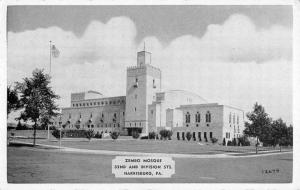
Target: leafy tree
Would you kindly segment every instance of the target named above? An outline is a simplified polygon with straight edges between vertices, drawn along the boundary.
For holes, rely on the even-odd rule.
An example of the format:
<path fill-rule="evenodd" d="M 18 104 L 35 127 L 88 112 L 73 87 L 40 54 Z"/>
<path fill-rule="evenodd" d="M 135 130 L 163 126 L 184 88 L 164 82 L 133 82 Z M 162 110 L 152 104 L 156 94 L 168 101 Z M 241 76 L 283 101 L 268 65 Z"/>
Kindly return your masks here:
<path fill-rule="evenodd" d="M 265 110 L 263 106 L 258 104 L 259 103 L 255 103 L 253 110 L 253 111 L 247 114 L 247 118 L 249 119 L 250 123 L 249 122 L 245 122 L 245 127 L 244 134 L 247 136 L 253 137 L 257 137 L 257 144 L 259 139 L 263 142 L 264 142 L 268 141 L 270 132 L 271 120 Z"/>
<path fill-rule="evenodd" d="M 20 103 L 17 91 L 16 89 L 11 89 L 11 88 L 9 85 L 7 88 L 7 116 L 13 111 L 21 108 L 22 106 L 21 107 Z"/>
<path fill-rule="evenodd" d="M 292 127 L 287 127 L 286 123 L 281 119 L 276 119 L 278 120 L 273 121 L 271 127 L 272 125 L 272 137 L 273 137 L 272 141 L 272 145 L 274 146 L 278 144 L 281 146 L 293 145 L 292 144 L 293 138 L 292 131 Z"/>
<path fill-rule="evenodd" d="M 43 70 L 37 69 L 33 71 L 31 78 L 24 78 L 22 83 L 17 83 L 17 88 L 21 94 L 20 105 L 25 109 L 21 113 L 20 117 L 17 119 L 21 119 L 25 121 L 29 120 L 34 123 L 33 129 L 34 127 L 34 135 L 33 133 L 34 138 L 33 145 L 35 145 L 36 141 L 36 131 L 38 122 L 42 122 L 47 118 L 52 118 L 57 116 L 58 107 L 54 102 L 60 97 L 54 93 L 49 85 L 50 85 L 50 75 L 44 74 Z"/>

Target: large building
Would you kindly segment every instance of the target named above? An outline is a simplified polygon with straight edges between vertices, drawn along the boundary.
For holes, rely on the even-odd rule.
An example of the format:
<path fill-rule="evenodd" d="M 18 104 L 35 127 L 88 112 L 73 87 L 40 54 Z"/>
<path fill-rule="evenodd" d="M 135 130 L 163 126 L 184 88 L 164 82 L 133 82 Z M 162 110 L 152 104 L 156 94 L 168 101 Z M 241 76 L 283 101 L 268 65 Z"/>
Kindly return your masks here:
<path fill-rule="evenodd" d="M 191 132 L 193 139 L 204 140 L 214 137 L 218 139 L 223 139 L 230 140 L 240 136 L 244 129 L 244 113 L 241 109 L 215 103 L 209 103 L 203 98 L 196 94 L 181 90 L 173 90 L 162 92 L 162 88 L 161 84 L 162 76 L 161 70 L 151 65 L 151 53 L 145 51 L 137 52 L 137 65 L 127 68 L 127 75 L 126 96 L 106 97 L 100 93 L 95 91 L 91 91 L 71 94 L 71 106 L 67 108 L 62 108 L 62 113 L 60 117 L 56 119 L 55 124 L 59 124 L 68 129 L 87 129 L 91 128 L 101 133 L 109 133 L 113 131 L 117 131 L 124 135 L 131 135 L 133 131 L 138 131 L 143 135 L 147 135 L 151 132 L 157 132 L 164 128 L 172 130 L 177 139 L 184 139 L 187 132 Z"/>

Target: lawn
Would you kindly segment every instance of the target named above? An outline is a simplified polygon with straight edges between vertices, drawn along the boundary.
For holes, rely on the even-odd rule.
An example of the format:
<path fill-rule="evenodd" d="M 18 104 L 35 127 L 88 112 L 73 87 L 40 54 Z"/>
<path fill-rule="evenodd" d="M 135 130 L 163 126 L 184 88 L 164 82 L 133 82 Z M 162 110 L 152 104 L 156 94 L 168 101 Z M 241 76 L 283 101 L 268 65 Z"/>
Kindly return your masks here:
<path fill-rule="evenodd" d="M 255 147 L 251 146 L 224 146 L 216 144 L 203 145 L 203 142 L 191 141 L 179 141 L 175 139 L 171 140 L 151 140 L 129 139 L 125 140 L 119 139 L 115 140 L 109 139 L 92 139 L 90 142 L 86 139 L 75 139 L 69 138 L 67 139 L 63 139 L 62 146 L 74 148 L 96 150 L 101 150 L 124 151 L 135 152 L 158 153 L 167 153 L 190 154 L 208 154 L 231 153 L 240 153 L 255 152 Z M 51 134 L 51 140 L 49 141 L 46 139 L 37 139 L 37 143 L 52 145 L 59 145 L 59 143 Z M 17 136 L 32 136 L 33 131 L 16 131 L 15 134 Z M 38 131 L 38 137 L 47 137 L 47 131 Z M 32 142 L 34 139 L 16 139 L 27 142 Z M 261 148 L 259 149 L 274 150 L 273 148 Z"/>
<path fill-rule="evenodd" d="M 202 182 L 209 183 L 228 182 L 233 183 L 237 182 L 242 183 L 246 182 L 265 183 L 278 183 L 283 182 L 287 183 L 292 181 L 292 173 L 293 160 L 292 153 L 271 155 L 259 157 L 243 158 L 245 157 L 231 158 L 203 158 L 199 159 L 189 158 L 175 158 L 175 173 L 172 178 L 162 179 L 137 179 L 115 178 L 111 171 L 111 162 L 114 156 L 97 155 L 46 151 L 40 151 L 39 149 L 27 147 L 8 147 L 8 159 L 7 167 L 8 171 L 7 175 L 9 183 L 123 183 L 127 182 L 144 183 L 150 183 L 154 182 L 163 183 L 171 183 Z M 273 173 L 265 174 L 262 170 L 271 170 L 278 169 L 279 173 Z"/>

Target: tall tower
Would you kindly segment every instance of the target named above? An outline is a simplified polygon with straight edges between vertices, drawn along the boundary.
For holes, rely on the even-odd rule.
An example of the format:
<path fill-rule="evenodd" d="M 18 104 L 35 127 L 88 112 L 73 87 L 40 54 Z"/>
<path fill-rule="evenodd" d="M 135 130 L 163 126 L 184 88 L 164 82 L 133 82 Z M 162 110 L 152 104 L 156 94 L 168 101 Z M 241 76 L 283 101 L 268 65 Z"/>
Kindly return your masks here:
<path fill-rule="evenodd" d="M 140 132 L 144 134 L 148 134 L 148 105 L 152 103 L 155 99 L 156 93 L 161 91 L 161 73 L 160 69 L 152 66 L 151 63 L 151 53 L 146 51 L 144 50 L 137 53 L 137 66 L 134 66 L 127 68 L 127 77 L 126 100 L 126 107 L 125 124 L 125 128 L 127 128 L 128 134 L 131 135 L 132 131 L 136 131 Z"/>

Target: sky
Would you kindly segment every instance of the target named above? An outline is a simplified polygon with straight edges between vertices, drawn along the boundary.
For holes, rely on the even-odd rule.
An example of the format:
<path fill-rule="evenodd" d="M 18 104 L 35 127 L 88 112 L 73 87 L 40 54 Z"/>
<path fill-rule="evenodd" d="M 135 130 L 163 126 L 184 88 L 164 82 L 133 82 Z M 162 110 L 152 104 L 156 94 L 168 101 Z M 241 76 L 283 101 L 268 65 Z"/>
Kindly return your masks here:
<path fill-rule="evenodd" d="M 251 111 L 255 102 L 262 104 L 273 119 L 281 118 L 288 123 L 292 123 L 292 29 L 293 18 L 291 6 L 149 6 L 126 6 L 9 6 L 7 14 L 7 34 L 8 42 L 7 61 L 8 84 L 12 86 L 15 81 L 21 81 L 23 77 L 28 77 L 35 68 L 42 68 L 49 73 L 49 41 L 51 40 L 60 51 L 60 57 L 52 59 L 51 75 L 53 88 L 61 97 L 58 103 L 61 107 L 70 107 L 70 93 L 91 90 L 96 90 L 107 96 L 118 96 L 126 94 L 126 67 L 136 65 L 136 52 L 142 50 L 145 41 L 147 51 L 152 52 L 152 64 L 162 70 L 162 84 L 164 90 L 177 89 L 187 90 L 198 94 L 210 102 L 216 102 L 242 108 L 246 113 Z M 13 113 L 10 118 L 14 117 Z"/>

